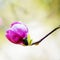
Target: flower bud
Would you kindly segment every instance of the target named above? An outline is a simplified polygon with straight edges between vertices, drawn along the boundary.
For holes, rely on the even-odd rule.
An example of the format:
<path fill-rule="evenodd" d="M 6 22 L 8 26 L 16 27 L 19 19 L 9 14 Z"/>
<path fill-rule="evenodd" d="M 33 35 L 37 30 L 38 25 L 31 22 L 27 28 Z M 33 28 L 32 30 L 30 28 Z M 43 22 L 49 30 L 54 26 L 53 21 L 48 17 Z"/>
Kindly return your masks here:
<path fill-rule="evenodd" d="M 6 36 L 8 40 L 15 44 L 19 44 L 24 45 L 24 39 L 26 39 L 28 34 L 28 29 L 26 25 L 21 22 L 15 22 L 13 23 L 12 23 L 10 27 L 6 32 Z"/>

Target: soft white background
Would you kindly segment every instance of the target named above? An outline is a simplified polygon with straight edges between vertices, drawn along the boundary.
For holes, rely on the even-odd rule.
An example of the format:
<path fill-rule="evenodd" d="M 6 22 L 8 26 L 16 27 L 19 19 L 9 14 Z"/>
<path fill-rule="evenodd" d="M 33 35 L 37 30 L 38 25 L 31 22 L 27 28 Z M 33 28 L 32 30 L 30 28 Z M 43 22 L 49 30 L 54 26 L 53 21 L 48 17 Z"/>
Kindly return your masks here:
<path fill-rule="evenodd" d="M 31 38 L 33 41 L 34 42 L 40 39 L 56 27 L 60 24 L 60 19 L 57 15 L 56 17 L 56 13 L 54 13 L 50 15 L 51 14 L 47 12 L 49 11 L 43 9 L 41 6 L 39 7 L 36 1 L 39 1 L 37 0 L 15 0 L 17 1 L 13 0 L 9 0 L 3 1 L 5 0 L 0 0 L 0 15 L 3 19 L 2 18 L 3 22 L 2 20 L 3 25 L 5 21 L 6 22 L 8 23 L 5 23 L 5 30 L 7 29 L 8 29 L 8 28 L 13 21 L 20 21 L 24 22 L 28 27 L 29 29 L 29 33 L 31 37 Z M 3 43 L 0 48 L 0 60 L 60 60 L 60 29 L 56 31 L 48 37 L 38 45 L 36 46 L 25 46 L 27 47 L 23 46 L 14 44 L 8 41 L 5 36 L 5 31 L 4 31 L 3 39 L 4 37 L 3 42 L 4 40 L 7 41 Z"/>

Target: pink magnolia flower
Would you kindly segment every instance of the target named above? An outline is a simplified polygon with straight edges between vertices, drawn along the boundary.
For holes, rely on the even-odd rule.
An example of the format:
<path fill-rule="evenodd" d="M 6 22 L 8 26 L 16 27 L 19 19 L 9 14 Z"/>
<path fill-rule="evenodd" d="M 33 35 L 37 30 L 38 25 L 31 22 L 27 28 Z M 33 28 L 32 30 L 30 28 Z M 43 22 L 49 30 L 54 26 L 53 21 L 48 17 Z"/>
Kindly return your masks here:
<path fill-rule="evenodd" d="M 27 26 L 21 22 L 15 22 L 11 24 L 10 28 L 6 31 L 6 35 L 7 39 L 13 43 L 18 44 L 24 44 L 24 39 L 26 39 L 27 38 L 28 30 Z"/>
<path fill-rule="evenodd" d="M 0 19 L 0 26 L 4 25 L 3 24 L 3 21 L 1 17 Z"/>

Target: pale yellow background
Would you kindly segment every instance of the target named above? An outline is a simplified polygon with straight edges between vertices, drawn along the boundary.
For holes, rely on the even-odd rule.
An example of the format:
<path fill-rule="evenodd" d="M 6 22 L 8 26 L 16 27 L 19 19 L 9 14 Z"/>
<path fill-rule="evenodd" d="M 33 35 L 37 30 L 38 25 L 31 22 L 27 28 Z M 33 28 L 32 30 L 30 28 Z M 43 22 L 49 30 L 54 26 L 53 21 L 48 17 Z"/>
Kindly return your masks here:
<path fill-rule="evenodd" d="M 6 37 L 5 36 L 5 32 L 9 27 L 12 22 L 17 21 L 21 21 L 27 25 L 29 29 L 29 33 L 33 41 L 34 42 L 40 39 L 56 27 L 60 24 L 60 11 L 58 11 L 58 5 L 59 7 L 58 2 L 58 0 L 0 0 L 0 60 L 60 60 L 60 29 L 56 31 L 48 37 L 38 45 L 36 46 L 29 46 L 25 47 L 20 45 L 16 45 L 8 41 Z M 50 4 L 51 2 L 51 6 Z"/>

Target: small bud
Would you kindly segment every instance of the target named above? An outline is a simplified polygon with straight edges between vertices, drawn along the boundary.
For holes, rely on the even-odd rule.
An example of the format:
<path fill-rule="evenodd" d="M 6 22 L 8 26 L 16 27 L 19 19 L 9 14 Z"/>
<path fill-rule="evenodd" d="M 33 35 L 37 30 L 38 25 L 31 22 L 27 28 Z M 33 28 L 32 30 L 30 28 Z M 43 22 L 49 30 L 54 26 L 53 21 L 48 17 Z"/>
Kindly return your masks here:
<path fill-rule="evenodd" d="M 26 25 L 21 22 L 15 22 L 13 23 L 12 23 L 10 28 L 6 31 L 6 36 L 8 40 L 15 44 L 25 45 L 24 44 L 24 39 L 27 38 L 28 33 L 28 29 Z"/>

